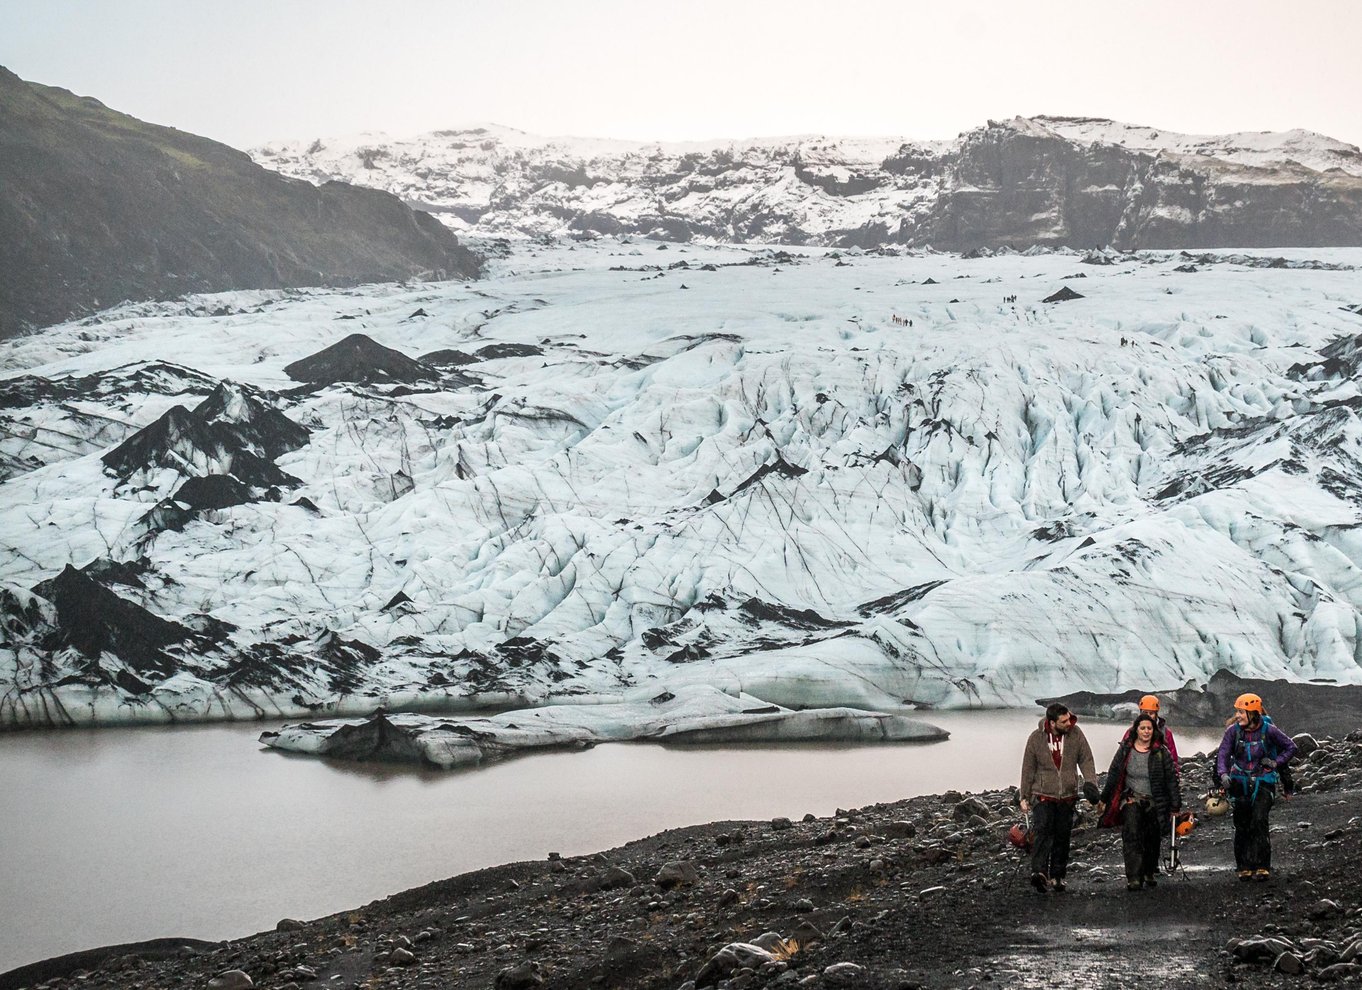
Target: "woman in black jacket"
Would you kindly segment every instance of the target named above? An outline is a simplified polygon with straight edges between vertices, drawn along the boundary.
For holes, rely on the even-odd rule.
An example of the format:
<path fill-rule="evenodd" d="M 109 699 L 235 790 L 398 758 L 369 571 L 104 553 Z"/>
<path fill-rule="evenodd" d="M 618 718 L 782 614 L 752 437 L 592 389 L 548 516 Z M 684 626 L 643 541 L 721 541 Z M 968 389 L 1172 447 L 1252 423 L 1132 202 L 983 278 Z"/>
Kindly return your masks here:
<path fill-rule="evenodd" d="M 1180 785 L 1173 761 L 1158 735 L 1154 718 L 1143 711 L 1136 719 L 1112 760 L 1097 810 L 1103 825 L 1122 824 L 1123 850 L 1128 889 L 1133 891 L 1156 885 L 1161 838 L 1171 831 L 1172 816 L 1181 809 Z"/>

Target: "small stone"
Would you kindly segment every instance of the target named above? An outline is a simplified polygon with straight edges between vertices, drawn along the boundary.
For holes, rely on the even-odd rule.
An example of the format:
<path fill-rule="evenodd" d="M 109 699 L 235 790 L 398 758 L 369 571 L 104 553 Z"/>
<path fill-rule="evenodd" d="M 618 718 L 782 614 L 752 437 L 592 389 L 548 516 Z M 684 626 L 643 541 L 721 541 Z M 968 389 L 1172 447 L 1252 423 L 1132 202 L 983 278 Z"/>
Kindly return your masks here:
<path fill-rule="evenodd" d="M 249 975 L 241 970 L 237 969 L 223 972 L 211 979 L 207 984 L 208 990 L 245 990 L 254 986 L 253 981 Z"/>
<path fill-rule="evenodd" d="M 730 976 L 740 969 L 746 968 L 752 971 L 766 963 L 776 961 L 776 957 L 768 951 L 754 944 L 734 942 L 722 947 L 703 965 L 695 980 L 696 986 L 709 986 Z"/>
<path fill-rule="evenodd" d="M 986 820 L 992 816 L 991 808 L 978 797 L 970 797 L 958 801 L 953 808 L 953 818 L 958 822 L 966 822 L 971 818 L 977 816 Z"/>
<path fill-rule="evenodd" d="M 778 949 L 784 948 L 785 940 L 779 933 L 772 931 L 768 931 L 763 933 L 753 940 L 751 944 L 755 945 L 769 952 L 773 953 Z"/>
<path fill-rule="evenodd" d="M 793 828 L 793 823 L 788 817 L 778 817 L 771 820 L 770 824 L 773 831 L 783 831 Z"/>
<path fill-rule="evenodd" d="M 416 957 L 410 950 L 403 948 L 397 948 L 391 954 L 390 961 L 393 965 L 400 966 L 410 966 L 416 961 Z"/>
<path fill-rule="evenodd" d="M 596 882 L 598 889 L 609 890 L 633 886 L 637 883 L 634 874 L 616 865 L 597 875 Z"/>
<path fill-rule="evenodd" d="M 1313 904 L 1308 910 L 1308 915 L 1311 919 L 1322 920 L 1343 913 L 1341 906 L 1335 901 L 1328 899 L 1321 899 Z"/>
<path fill-rule="evenodd" d="M 859 985 L 863 980 L 865 973 L 864 967 L 850 962 L 840 962 L 828 966 L 823 970 L 822 977 L 831 986 L 837 987 Z"/>
<path fill-rule="evenodd" d="M 288 918 L 284 918 L 277 922 L 276 927 L 276 931 L 285 932 L 302 930 L 305 927 L 304 922 L 296 919 Z"/>
<path fill-rule="evenodd" d="M 793 910 L 802 913 L 809 913 L 815 910 L 815 904 L 809 898 L 802 898 L 793 904 Z"/>
<path fill-rule="evenodd" d="M 1290 952 L 1282 952 L 1273 963 L 1273 969 L 1288 975 L 1298 975 L 1304 972 L 1304 964 L 1300 957 Z"/>
<path fill-rule="evenodd" d="M 1341 962 L 1323 968 L 1316 972 L 1315 977 L 1321 981 L 1331 981 L 1355 978 L 1362 975 L 1362 965 L 1349 962 Z"/>

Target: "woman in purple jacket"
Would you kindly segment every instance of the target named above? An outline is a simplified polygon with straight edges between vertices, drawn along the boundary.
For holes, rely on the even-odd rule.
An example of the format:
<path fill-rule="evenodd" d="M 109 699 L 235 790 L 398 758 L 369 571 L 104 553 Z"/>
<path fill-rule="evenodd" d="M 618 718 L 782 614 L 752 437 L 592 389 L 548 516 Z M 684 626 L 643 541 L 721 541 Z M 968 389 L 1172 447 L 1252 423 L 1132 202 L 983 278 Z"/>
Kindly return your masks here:
<path fill-rule="evenodd" d="M 1270 878 L 1271 858 L 1269 831 L 1269 813 L 1274 802 L 1279 778 L 1278 769 L 1295 755 L 1297 747 L 1293 740 L 1266 719 L 1262 700 L 1257 694 L 1243 694 L 1235 701 L 1235 721 L 1226 731 L 1218 751 L 1216 767 L 1222 790 L 1228 794 L 1233 804 L 1234 850 L 1239 879 L 1265 881 Z"/>

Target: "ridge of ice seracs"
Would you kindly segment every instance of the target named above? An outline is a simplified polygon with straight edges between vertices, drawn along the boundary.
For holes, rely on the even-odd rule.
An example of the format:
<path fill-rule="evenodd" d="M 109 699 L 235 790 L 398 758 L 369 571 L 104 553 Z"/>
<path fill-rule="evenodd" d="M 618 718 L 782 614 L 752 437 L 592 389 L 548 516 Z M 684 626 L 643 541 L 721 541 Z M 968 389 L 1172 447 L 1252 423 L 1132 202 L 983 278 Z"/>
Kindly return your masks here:
<path fill-rule="evenodd" d="M 1055 693 L 1173 688 L 1224 668 L 1242 676 L 1361 683 L 1358 609 L 1362 608 L 1362 398 L 1356 385 L 1362 328 L 1356 250 L 1180 254 L 1036 252 L 969 259 L 941 254 L 686 246 L 609 240 L 514 247 L 484 282 L 237 294 L 130 305 L 1 346 L 0 529 L 0 724 L 364 714 L 375 708 L 601 702 L 703 686 L 789 708 L 846 707 L 893 712 L 935 706 L 1023 705 Z M 435 379 L 297 383 L 284 369 L 356 333 L 426 364 Z M 89 615 L 96 585 L 125 603 Z M 1061 286 L 1079 286 L 1082 299 L 1041 304 Z M 147 432 L 178 406 L 160 443 Z"/>

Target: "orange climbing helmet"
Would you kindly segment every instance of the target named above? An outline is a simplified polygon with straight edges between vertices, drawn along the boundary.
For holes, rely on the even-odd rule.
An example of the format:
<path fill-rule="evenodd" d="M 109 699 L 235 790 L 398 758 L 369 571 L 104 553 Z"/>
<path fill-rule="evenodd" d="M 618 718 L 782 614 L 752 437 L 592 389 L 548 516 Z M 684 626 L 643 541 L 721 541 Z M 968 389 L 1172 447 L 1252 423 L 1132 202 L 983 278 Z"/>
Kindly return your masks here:
<path fill-rule="evenodd" d="M 1014 824 L 1008 831 L 1007 836 L 1009 842 L 1015 847 L 1028 853 L 1032 851 L 1033 845 L 1033 832 L 1025 823 Z"/>
<path fill-rule="evenodd" d="M 1196 824 L 1194 816 L 1189 812 L 1183 812 L 1175 816 L 1176 820 L 1175 828 L 1176 834 L 1180 837 L 1185 837 L 1191 834 Z"/>
<path fill-rule="evenodd" d="M 1251 693 L 1246 693 L 1239 696 L 1235 701 L 1234 706 L 1236 710 L 1243 710 L 1247 712 L 1262 714 L 1264 713 L 1264 708 L 1262 700 L 1259 695 Z"/>
<path fill-rule="evenodd" d="M 1142 697 L 1139 702 L 1139 710 L 1143 712 L 1157 713 L 1160 707 L 1159 700 L 1155 695 L 1149 694 Z"/>

